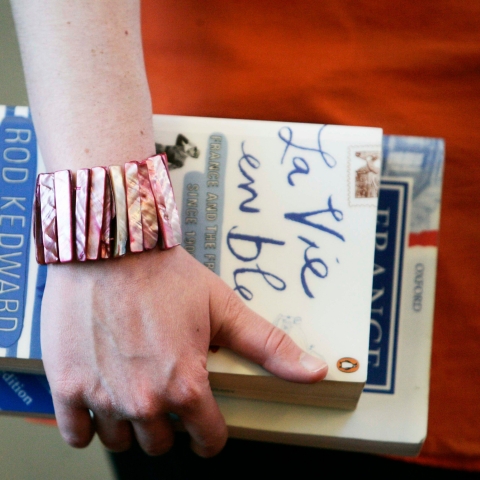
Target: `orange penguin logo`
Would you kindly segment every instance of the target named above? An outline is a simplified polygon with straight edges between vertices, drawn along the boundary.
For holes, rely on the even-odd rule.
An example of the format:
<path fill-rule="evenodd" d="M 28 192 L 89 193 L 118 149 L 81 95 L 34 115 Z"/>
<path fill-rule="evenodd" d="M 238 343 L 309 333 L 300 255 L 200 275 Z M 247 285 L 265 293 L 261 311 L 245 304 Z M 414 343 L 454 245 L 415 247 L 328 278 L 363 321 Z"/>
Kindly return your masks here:
<path fill-rule="evenodd" d="M 337 368 L 341 371 L 345 373 L 351 373 L 356 372 L 359 368 L 360 366 L 359 361 L 351 357 L 343 357 L 337 361 Z"/>

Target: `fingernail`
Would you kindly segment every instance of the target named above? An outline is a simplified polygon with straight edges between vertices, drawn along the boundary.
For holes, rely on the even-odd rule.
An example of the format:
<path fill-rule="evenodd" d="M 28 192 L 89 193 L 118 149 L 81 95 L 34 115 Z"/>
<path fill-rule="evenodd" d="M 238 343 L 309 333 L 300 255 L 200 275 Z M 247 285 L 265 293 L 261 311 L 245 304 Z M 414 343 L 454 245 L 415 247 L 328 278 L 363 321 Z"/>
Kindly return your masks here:
<path fill-rule="evenodd" d="M 317 372 L 323 370 L 327 368 L 327 363 L 323 360 L 317 357 L 311 355 L 304 352 L 300 357 L 300 362 L 304 368 L 311 372 Z"/>

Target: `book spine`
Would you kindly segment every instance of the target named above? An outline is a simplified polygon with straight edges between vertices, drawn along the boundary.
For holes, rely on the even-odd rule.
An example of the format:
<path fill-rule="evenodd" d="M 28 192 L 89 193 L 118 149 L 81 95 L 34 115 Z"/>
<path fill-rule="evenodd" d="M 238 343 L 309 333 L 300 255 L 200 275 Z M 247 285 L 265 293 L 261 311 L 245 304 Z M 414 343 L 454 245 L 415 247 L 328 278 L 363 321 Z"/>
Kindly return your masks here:
<path fill-rule="evenodd" d="M 35 133 L 28 109 L 24 107 L 2 107 L 0 130 L 0 356 L 31 358 L 31 341 L 33 337 L 34 350 L 38 342 L 37 332 L 32 336 L 36 268 L 31 266 L 31 225 L 33 192 L 37 169 L 37 145 Z"/>

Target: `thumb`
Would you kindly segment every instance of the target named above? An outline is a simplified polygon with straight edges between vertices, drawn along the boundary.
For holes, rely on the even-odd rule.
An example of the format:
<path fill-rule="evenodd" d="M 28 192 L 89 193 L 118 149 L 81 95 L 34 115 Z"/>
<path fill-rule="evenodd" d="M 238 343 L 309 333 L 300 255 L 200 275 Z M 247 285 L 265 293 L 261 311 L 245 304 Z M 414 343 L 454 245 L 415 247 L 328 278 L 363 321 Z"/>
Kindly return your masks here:
<path fill-rule="evenodd" d="M 273 374 L 286 380 L 302 383 L 314 383 L 325 378 L 328 368 L 326 362 L 305 352 L 289 337 L 287 333 L 275 326 L 246 306 L 233 290 L 228 287 L 220 278 L 214 275 L 210 289 L 210 314 L 212 333 L 211 344 L 229 348 L 246 358 L 260 365 Z"/>

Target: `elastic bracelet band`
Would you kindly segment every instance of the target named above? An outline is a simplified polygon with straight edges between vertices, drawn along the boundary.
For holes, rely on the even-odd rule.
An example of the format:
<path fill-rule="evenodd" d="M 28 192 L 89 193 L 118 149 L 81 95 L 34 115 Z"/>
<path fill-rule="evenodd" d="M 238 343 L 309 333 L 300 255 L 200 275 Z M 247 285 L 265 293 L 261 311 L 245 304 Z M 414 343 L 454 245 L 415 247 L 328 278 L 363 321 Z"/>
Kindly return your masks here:
<path fill-rule="evenodd" d="M 123 169 L 118 165 L 77 170 L 74 180 L 70 170 L 38 174 L 35 192 L 33 214 L 33 229 L 36 248 L 36 259 L 39 264 L 63 263 L 121 257 L 128 252 L 140 253 L 158 246 L 163 249 L 169 249 L 181 244 L 180 221 L 169 174 L 166 154 L 160 154 L 140 162 L 134 161 L 126 163 Z"/>

